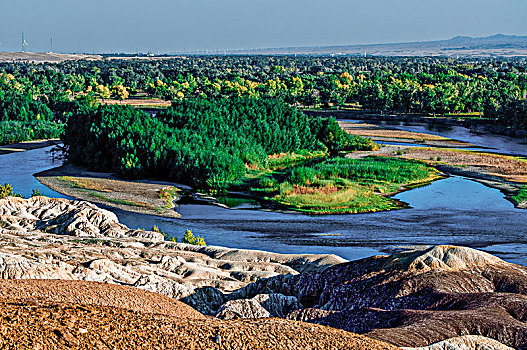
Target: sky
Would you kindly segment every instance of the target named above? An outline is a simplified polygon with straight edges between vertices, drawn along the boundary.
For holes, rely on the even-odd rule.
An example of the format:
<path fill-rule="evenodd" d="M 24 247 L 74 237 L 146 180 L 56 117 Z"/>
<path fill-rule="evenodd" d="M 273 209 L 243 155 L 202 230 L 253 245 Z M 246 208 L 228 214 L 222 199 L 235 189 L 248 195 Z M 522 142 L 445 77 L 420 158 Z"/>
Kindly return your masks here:
<path fill-rule="evenodd" d="M 0 51 L 20 51 L 22 31 L 28 44 L 25 51 L 42 52 L 50 51 L 50 38 L 53 38 L 55 52 L 80 52 L 91 53 L 130 52 L 176 53 L 183 51 L 362 44 L 422 41 L 448 39 L 457 35 L 484 36 L 501 33 L 506 34 L 527 35 L 527 0 L 275 0 L 0 0 Z"/>

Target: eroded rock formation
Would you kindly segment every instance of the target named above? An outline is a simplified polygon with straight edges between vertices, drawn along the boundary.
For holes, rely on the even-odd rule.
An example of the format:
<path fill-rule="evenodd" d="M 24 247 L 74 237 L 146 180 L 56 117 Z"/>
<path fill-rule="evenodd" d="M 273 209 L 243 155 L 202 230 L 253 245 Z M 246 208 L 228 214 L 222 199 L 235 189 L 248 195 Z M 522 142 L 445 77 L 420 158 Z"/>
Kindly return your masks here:
<path fill-rule="evenodd" d="M 415 348 L 403 348 L 403 350 L 515 350 L 512 348 L 504 345 L 492 339 L 480 336 L 468 335 L 449 339 L 423 347 Z"/>
<path fill-rule="evenodd" d="M 360 333 L 401 346 L 423 346 L 449 338 L 469 334 L 486 336 L 497 340 L 506 345 L 522 349 L 527 348 L 527 268 L 508 263 L 487 253 L 464 247 L 437 246 L 428 249 L 405 252 L 388 256 L 379 256 L 333 266 L 320 273 L 310 273 L 292 276 L 279 276 L 251 284 L 233 293 L 232 298 L 250 298 L 257 294 L 274 292 L 295 296 L 306 308 L 293 311 L 287 317 L 291 319 L 313 322 Z"/>
<path fill-rule="evenodd" d="M 224 293 L 238 289 L 260 279 L 283 275 L 294 275 L 307 271 L 321 271 L 326 267 L 347 261 L 334 255 L 290 255 L 210 246 L 202 247 L 164 241 L 160 233 L 142 230 L 133 230 L 120 223 L 115 215 L 88 202 L 36 197 L 28 199 L 11 197 L 0 200 L 0 279 L 53 279 L 94 281 L 134 286 L 141 289 L 162 294 L 177 299 L 182 299 L 204 313 L 212 314 L 226 301 Z"/>
<path fill-rule="evenodd" d="M 424 350 L 447 349 L 485 349 L 500 350 L 508 348 L 527 349 L 527 268 L 505 262 L 489 254 L 465 247 L 440 246 L 348 262 L 334 255 L 292 255 L 216 247 L 202 247 L 163 241 L 163 237 L 155 232 L 131 229 L 119 223 L 115 215 L 86 202 L 38 197 L 23 199 L 13 197 L 0 200 L 0 279 L 52 279 L 102 282 L 138 288 L 181 300 L 203 313 L 225 319 L 278 317 L 321 324 L 358 333 L 399 346 L 420 347 Z"/>

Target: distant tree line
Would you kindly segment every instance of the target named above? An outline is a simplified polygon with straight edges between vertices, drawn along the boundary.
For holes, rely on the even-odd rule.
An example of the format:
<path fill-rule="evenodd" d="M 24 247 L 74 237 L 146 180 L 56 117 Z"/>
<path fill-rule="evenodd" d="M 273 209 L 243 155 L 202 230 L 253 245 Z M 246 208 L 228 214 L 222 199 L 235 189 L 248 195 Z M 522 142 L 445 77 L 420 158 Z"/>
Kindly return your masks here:
<path fill-rule="evenodd" d="M 90 96 L 101 99 L 113 98 L 123 100 L 133 96 L 156 96 L 170 101 L 198 97 L 214 98 L 248 96 L 258 98 L 279 98 L 289 103 L 303 106 L 320 107 L 355 105 L 365 110 L 383 113 L 406 113 L 449 114 L 468 113 L 487 118 L 506 126 L 525 128 L 524 108 L 527 95 L 527 62 L 519 59 L 388 58 L 332 57 L 232 57 L 214 56 L 166 59 L 153 61 L 137 60 L 71 61 L 56 64 L 40 64 L 18 63 L 0 64 L 3 80 L 10 76 L 9 89 L 15 89 L 15 96 L 25 96 L 44 104 L 57 116 L 65 113 L 61 105 L 64 101 L 80 96 Z M 30 115 L 47 114 L 43 110 L 27 104 L 25 97 L 13 103 L 24 107 L 12 107 L 11 111 L 24 109 Z M 10 112 L 1 112 L 7 108 L 3 105 L 0 113 L 14 115 Z M 7 87 L 2 83 L 2 92 Z"/>

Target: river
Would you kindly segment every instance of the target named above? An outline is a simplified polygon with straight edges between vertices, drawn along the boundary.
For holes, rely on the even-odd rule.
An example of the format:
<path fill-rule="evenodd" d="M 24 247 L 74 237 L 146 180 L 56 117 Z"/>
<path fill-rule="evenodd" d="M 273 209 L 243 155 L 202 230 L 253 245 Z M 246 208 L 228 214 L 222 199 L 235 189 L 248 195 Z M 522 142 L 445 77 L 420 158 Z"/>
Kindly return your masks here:
<path fill-rule="evenodd" d="M 490 252 L 510 262 L 527 265 L 527 211 L 514 208 L 501 192 L 469 179 L 454 176 L 425 186 L 401 193 L 394 197 L 410 204 L 412 208 L 385 212 L 349 215 L 311 216 L 295 213 L 283 213 L 246 208 L 240 209 L 227 209 L 212 205 L 200 205 L 196 204 L 180 205 L 177 209 L 182 215 L 183 219 L 170 219 L 112 209 L 123 223 L 133 228 L 150 228 L 155 225 L 181 238 L 186 228 L 199 235 L 203 235 L 209 245 L 218 245 L 236 248 L 258 249 L 284 253 L 333 253 L 350 260 L 362 258 L 381 253 L 387 253 L 418 245 L 448 244 L 470 246 Z M 53 197 L 65 197 L 43 185 L 34 178 L 33 174 L 62 164 L 62 160 L 51 157 L 49 147 L 29 151 L 0 155 L 0 183 L 9 183 L 24 196 L 30 196 L 32 189 L 37 189 L 45 195 Z"/>
<path fill-rule="evenodd" d="M 401 130 L 436 135 L 472 144 L 476 146 L 482 151 L 497 152 L 502 154 L 522 156 L 527 156 L 527 140 L 500 135 L 475 132 L 465 127 L 441 124 L 413 122 L 361 119 L 338 119 L 345 122 L 366 123 Z"/>

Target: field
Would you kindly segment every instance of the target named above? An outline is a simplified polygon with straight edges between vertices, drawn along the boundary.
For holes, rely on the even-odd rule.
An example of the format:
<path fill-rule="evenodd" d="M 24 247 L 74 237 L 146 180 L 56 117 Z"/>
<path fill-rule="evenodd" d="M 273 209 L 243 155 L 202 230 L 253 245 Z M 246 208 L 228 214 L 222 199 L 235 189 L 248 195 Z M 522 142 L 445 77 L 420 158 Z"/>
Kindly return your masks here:
<path fill-rule="evenodd" d="M 47 63 L 58 63 L 71 60 L 101 60 L 103 56 L 95 55 L 73 54 L 42 53 L 22 52 L 0 52 L 0 62 L 24 62 Z"/>

